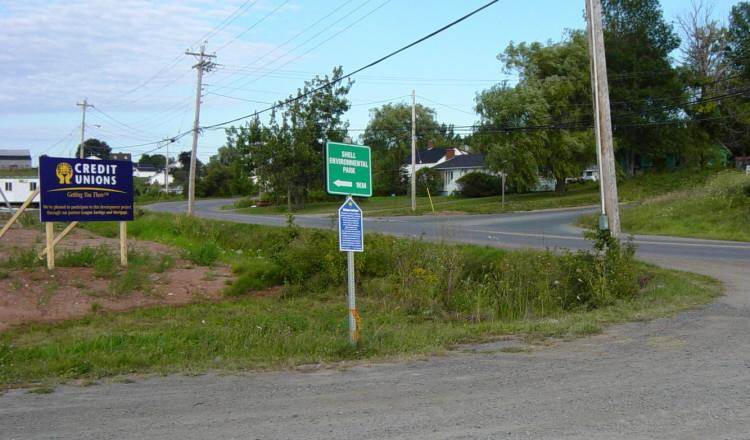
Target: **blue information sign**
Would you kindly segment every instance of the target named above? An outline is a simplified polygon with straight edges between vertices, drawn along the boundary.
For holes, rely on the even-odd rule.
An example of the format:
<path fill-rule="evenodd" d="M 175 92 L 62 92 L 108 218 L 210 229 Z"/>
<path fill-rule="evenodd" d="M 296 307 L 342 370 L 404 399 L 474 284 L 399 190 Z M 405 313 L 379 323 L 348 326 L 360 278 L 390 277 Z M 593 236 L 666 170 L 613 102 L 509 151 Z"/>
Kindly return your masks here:
<path fill-rule="evenodd" d="M 339 247 L 340 251 L 355 252 L 362 252 L 364 247 L 363 244 L 363 220 L 362 211 L 352 198 L 348 197 L 343 205 L 339 209 Z"/>
<path fill-rule="evenodd" d="M 133 221 L 133 170 L 131 161 L 95 160 L 41 156 L 39 160 L 40 204 L 40 216 L 42 222 L 97 221 Z"/>

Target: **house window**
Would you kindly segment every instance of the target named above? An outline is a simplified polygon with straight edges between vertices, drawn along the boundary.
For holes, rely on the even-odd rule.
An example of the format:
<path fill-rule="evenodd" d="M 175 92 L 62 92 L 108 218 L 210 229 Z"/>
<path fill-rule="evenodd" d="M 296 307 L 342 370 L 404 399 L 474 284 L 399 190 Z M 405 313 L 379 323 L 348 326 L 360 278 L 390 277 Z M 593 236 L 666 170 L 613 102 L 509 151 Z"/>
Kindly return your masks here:
<path fill-rule="evenodd" d="M 35 182 L 31 182 L 30 181 L 29 186 L 30 191 L 35 191 L 37 188 L 37 183 Z"/>
<path fill-rule="evenodd" d="M 12 183 L 10 182 L 5 182 L 5 191 L 12 191 Z"/>

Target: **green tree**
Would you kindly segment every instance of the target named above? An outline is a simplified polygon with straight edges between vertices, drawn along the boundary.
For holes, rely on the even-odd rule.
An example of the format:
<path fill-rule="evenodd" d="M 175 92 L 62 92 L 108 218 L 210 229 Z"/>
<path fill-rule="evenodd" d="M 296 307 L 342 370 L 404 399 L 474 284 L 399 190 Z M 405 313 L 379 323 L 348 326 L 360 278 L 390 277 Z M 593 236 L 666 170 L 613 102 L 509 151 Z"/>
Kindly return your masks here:
<path fill-rule="evenodd" d="M 442 190 L 443 184 L 443 179 L 442 174 L 440 171 L 433 168 L 423 168 L 418 170 L 416 174 L 417 194 L 420 196 L 435 196 Z"/>
<path fill-rule="evenodd" d="M 683 34 L 682 63 L 680 70 L 686 89 L 693 100 L 706 101 L 684 106 L 684 111 L 691 120 L 687 126 L 681 130 L 678 136 L 682 145 L 679 152 L 682 166 L 697 166 L 702 168 L 712 162 L 719 163 L 716 156 L 719 151 L 725 125 L 722 119 L 722 106 L 720 96 L 727 91 L 729 66 L 725 52 L 727 46 L 726 29 L 713 17 L 711 8 L 702 2 L 694 2 L 688 13 L 678 19 Z"/>
<path fill-rule="evenodd" d="M 148 154 L 144 154 L 139 158 L 138 163 L 140 165 L 145 165 L 152 166 L 158 169 L 163 169 L 166 165 L 166 157 L 161 154 L 150 155 Z"/>
<path fill-rule="evenodd" d="M 101 159 L 109 159 L 111 152 L 111 147 L 105 142 L 95 138 L 90 138 L 85 140 L 83 144 L 83 157 L 95 156 Z M 81 145 L 79 144 L 76 151 L 76 157 L 80 157 Z"/>
<path fill-rule="evenodd" d="M 727 38 L 728 42 L 727 49 L 727 56 L 732 64 L 734 71 L 743 76 L 745 80 L 750 80 L 750 2 L 742 1 L 732 7 L 730 15 L 730 21 Z"/>
<path fill-rule="evenodd" d="M 680 144 L 668 141 L 674 138 L 674 128 L 669 124 L 679 118 L 686 97 L 683 84 L 671 62 L 670 54 L 680 46 L 680 39 L 670 24 L 665 21 L 658 0 L 603 0 L 604 34 L 613 122 L 615 129 L 614 134 L 619 157 L 624 161 L 626 172 L 633 174 L 639 162 L 650 162 L 658 166 L 665 166 L 667 154 L 676 154 Z"/>
<path fill-rule="evenodd" d="M 373 151 L 373 170 L 374 192 L 379 195 L 404 194 L 407 190 L 408 177 L 402 171 L 402 166 L 409 161 L 411 148 L 411 106 L 404 103 L 388 104 L 371 110 L 368 125 L 361 139 L 362 143 L 371 147 Z M 462 139 L 454 133 L 451 126 L 439 123 L 436 119 L 436 114 L 434 109 L 417 104 L 415 109 L 416 121 L 417 149 L 425 149 L 431 146 L 438 148 L 445 147 L 455 147 Z"/>
<path fill-rule="evenodd" d="M 330 76 L 316 77 L 308 81 L 277 110 L 271 114 L 267 125 L 263 126 L 257 118 L 240 127 L 232 127 L 227 132 L 227 146 L 236 157 L 238 169 L 242 169 L 244 173 L 258 178 L 261 189 L 271 194 L 278 201 L 285 198 L 290 211 L 294 206 L 303 206 L 310 191 L 323 188 L 324 176 L 324 148 L 327 141 L 343 141 L 347 131 L 347 125 L 342 116 L 349 108 L 347 96 L 353 82 L 336 81 L 342 77 L 342 70 L 337 66 Z"/>
<path fill-rule="evenodd" d="M 533 187 L 540 176 L 555 178 L 557 192 L 565 191 L 565 178 L 577 175 L 595 160 L 595 151 L 591 130 L 586 128 L 591 121 L 588 53 L 585 36 L 582 32 L 574 31 L 567 34 L 564 41 L 552 44 L 530 43 L 510 44 L 499 57 L 508 72 L 518 72 L 521 80 L 514 86 L 499 84 L 478 94 L 476 109 L 481 118 L 480 134 L 488 144 L 487 160 L 492 170 L 508 173 L 508 185 L 521 191 Z"/>

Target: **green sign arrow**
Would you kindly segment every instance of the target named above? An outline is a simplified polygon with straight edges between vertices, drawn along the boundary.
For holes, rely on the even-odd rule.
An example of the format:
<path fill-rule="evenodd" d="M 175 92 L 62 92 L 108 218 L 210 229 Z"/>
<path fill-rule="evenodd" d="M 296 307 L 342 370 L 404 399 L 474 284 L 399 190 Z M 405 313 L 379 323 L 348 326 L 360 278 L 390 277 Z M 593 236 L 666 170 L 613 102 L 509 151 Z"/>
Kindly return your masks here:
<path fill-rule="evenodd" d="M 370 146 L 354 145 L 333 142 L 326 142 L 326 189 L 329 194 L 348 195 L 363 197 L 372 197 L 371 153 Z"/>

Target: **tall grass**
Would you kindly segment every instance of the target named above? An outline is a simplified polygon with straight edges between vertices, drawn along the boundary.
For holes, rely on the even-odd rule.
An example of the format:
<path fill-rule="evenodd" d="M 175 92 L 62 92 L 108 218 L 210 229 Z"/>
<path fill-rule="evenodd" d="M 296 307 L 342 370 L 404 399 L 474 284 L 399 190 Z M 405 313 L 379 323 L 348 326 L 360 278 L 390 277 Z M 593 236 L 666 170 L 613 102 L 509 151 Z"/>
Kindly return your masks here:
<path fill-rule="evenodd" d="M 715 239 L 750 241 L 750 176 L 734 171 L 726 171 L 710 178 L 703 184 L 672 192 L 650 199 L 639 205 L 622 210 L 622 225 L 625 230 L 635 233 L 660 234 Z"/>

